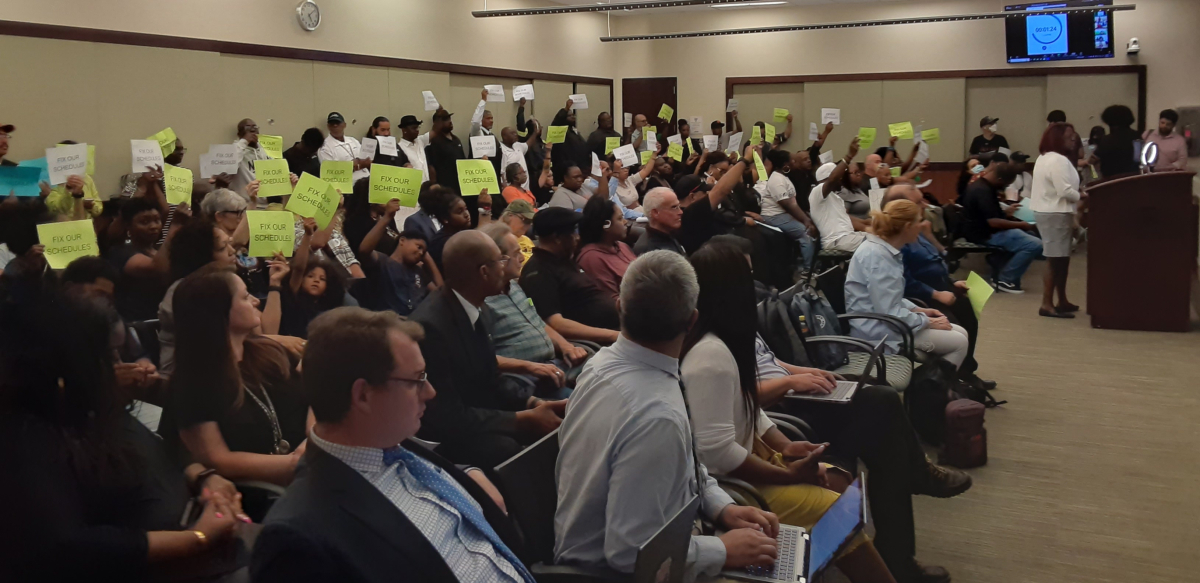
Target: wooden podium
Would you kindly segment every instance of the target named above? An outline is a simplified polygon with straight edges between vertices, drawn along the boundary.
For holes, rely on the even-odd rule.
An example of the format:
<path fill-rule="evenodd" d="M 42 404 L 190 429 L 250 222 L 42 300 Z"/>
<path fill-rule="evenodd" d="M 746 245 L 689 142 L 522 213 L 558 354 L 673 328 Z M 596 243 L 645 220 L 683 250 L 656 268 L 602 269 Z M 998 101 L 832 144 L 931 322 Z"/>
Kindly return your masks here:
<path fill-rule="evenodd" d="M 1089 188 L 1087 308 L 1094 328 L 1129 330 L 1185 332 L 1190 329 L 1190 289 L 1197 267 L 1198 225 L 1200 210 L 1192 193 L 1193 172 L 1179 171 L 1130 176 L 1097 184 Z"/>

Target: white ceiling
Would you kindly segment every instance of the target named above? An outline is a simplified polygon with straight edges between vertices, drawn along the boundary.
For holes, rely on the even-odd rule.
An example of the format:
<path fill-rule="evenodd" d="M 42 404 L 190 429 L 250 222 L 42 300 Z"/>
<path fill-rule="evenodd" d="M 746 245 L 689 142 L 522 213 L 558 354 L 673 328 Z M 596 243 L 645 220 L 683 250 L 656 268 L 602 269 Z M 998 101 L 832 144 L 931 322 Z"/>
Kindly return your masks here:
<path fill-rule="evenodd" d="M 704 10 L 716 12 L 721 11 L 747 11 L 768 8 L 786 8 L 781 4 L 768 6 L 736 8 L 731 7 L 727 8 L 717 9 L 710 5 L 687 7 L 673 7 L 657 9 L 653 9 L 653 13 L 665 13 L 685 11 L 700 11 Z M 892 2 L 900 0 L 785 0 L 789 4 L 795 6 L 804 6 L 808 5 L 881 2 Z M 603 4 L 608 3 L 621 3 L 630 2 L 634 0 L 549 0 L 555 3 L 565 5 Z M 628 13 L 623 11 L 613 12 L 614 16 Z M 647 1 L 667 1 L 665 0 L 643 0 Z M 631 12 L 644 12 L 640 10 Z"/>

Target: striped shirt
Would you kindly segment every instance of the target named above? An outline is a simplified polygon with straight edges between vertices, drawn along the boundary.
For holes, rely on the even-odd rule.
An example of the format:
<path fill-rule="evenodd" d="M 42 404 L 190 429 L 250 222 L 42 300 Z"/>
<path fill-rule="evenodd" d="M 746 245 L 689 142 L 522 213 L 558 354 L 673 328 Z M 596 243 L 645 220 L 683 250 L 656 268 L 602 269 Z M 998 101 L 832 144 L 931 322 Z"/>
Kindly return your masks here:
<path fill-rule="evenodd" d="M 497 355 L 505 357 L 534 362 L 547 362 L 555 358 L 555 349 L 552 341 L 546 332 L 546 324 L 538 314 L 532 302 L 517 282 L 512 280 L 508 293 L 489 297 L 485 300 L 486 304 L 493 312 L 493 325 L 492 338 Z"/>
<path fill-rule="evenodd" d="M 436 548 L 460 582 L 524 582 L 516 568 L 496 552 L 492 543 L 475 529 L 449 504 L 413 476 L 401 462 L 393 466 L 384 466 L 382 449 L 347 446 L 331 443 L 320 438 L 315 431 L 310 431 L 310 439 L 314 445 L 345 463 L 361 475 L 394 504 L 422 533 L 432 546 Z M 417 461 L 442 474 L 451 483 L 458 484 L 439 468 L 418 457 Z M 461 492 L 470 502 L 475 503 L 465 491 Z M 405 579 L 404 574 L 398 574 L 398 580 Z"/>

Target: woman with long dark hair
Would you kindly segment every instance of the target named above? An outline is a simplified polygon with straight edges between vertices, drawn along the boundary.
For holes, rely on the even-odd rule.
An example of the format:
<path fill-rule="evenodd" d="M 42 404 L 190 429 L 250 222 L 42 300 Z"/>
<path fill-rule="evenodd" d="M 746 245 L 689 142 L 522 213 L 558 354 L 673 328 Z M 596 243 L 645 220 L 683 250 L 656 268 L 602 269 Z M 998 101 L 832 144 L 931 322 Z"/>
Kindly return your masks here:
<path fill-rule="evenodd" d="M 619 295 L 620 283 L 629 265 L 636 257 L 632 250 L 624 241 L 628 233 L 622 209 L 609 198 L 592 197 L 584 207 L 579 225 L 579 250 L 576 261 L 580 269 L 585 273 L 602 289 L 612 294 L 615 300 Z"/>
<path fill-rule="evenodd" d="M 79 296 L 65 296 L 49 291 L 29 303 L 4 305 L 0 325 L 6 332 L 0 347 L 0 459 L 6 478 L 0 481 L 0 496 L 12 502 L 6 512 L 7 533 L 0 538 L 0 581 L 147 581 L 215 579 L 240 567 L 228 545 L 240 522 L 247 522 L 232 483 L 194 463 L 182 471 L 165 452 L 159 439 L 128 412 L 133 396 L 117 382 L 114 372 L 116 347 L 123 331 L 118 316 L 104 300 Z M 190 499 L 196 494 L 203 509 L 197 517 L 184 514 Z M 202 563 L 208 570 L 202 574 L 194 569 Z"/>
<path fill-rule="evenodd" d="M 175 326 L 173 297 L 182 279 L 204 268 L 235 271 L 238 265 L 235 250 L 227 233 L 207 218 L 194 218 L 177 231 L 173 239 L 169 255 L 170 276 L 172 281 L 158 307 L 160 355 L 158 368 L 161 375 L 168 377 L 174 372 Z"/>
<path fill-rule="evenodd" d="M 759 406 L 756 349 L 756 307 L 752 271 L 744 255 L 730 245 L 707 245 L 690 257 L 700 288 L 697 306 L 698 318 L 685 338 L 680 370 L 699 459 L 713 474 L 726 474 L 752 483 L 765 498 L 781 522 L 810 529 L 836 500 L 839 494 L 826 488 L 829 484 L 820 458 L 827 444 L 790 441 L 771 421 Z M 894 581 L 874 546 L 860 539 L 858 545 L 838 562 L 839 568 L 853 581 Z"/>
<path fill-rule="evenodd" d="M 296 364 L 281 344 L 255 333 L 261 323 L 257 299 L 249 294 L 240 278 L 229 272 L 198 273 L 185 279 L 175 294 L 176 338 L 176 372 L 171 383 L 172 399 L 164 413 L 164 437 L 171 439 L 173 428 L 192 458 L 234 480 L 260 480 L 282 485 L 290 483 L 297 462 L 303 453 L 309 421 L 307 404 L 300 390 Z"/>
<path fill-rule="evenodd" d="M 1034 164 L 1031 205 L 1042 241 L 1043 252 L 1048 264 L 1044 277 L 1043 299 L 1038 315 L 1057 318 L 1075 318 L 1074 313 L 1080 308 L 1067 300 L 1066 291 L 1076 207 L 1081 199 L 1080 178 L 1074 162 L 1078 137 L 1072 125 L 1064 123 L 1053 123 L 1044 131 L 1039 148 L 1041 155 Z M 1054 302 L 1056 290 L 1058 303 Z"/>

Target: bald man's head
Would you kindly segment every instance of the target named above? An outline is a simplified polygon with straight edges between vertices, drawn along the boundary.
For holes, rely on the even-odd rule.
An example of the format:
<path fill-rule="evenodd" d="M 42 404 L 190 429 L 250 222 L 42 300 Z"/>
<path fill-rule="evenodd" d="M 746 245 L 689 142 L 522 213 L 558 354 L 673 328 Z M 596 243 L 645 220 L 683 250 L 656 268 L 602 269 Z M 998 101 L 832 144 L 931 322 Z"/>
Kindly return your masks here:
<path fill-rule="evenodd" d="M 910 184 L 901 184 L 899 185 L 894 185 L 888 188 L 881 204 L 882 207 L 886 207 L 888 203 L 897 200 L 908 200 L 919 205 L 924 201 L 923 197 L 920 191 L 914 186 Z"/>
<path fill-rule="evenodd" d="M 477 298 L 480 304 L 485 297 L 501 293 L 504 269 L 502 268 L 500 250 L 491 237 L 477 230 L 465 230 L 450 237 L 443 250 L 443 274 L 447 285 L 474 303 Z"/>

